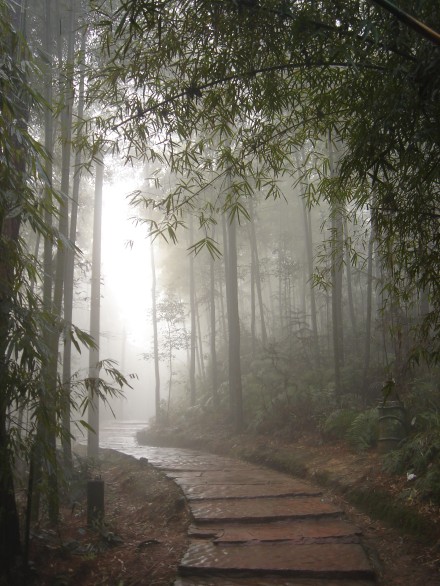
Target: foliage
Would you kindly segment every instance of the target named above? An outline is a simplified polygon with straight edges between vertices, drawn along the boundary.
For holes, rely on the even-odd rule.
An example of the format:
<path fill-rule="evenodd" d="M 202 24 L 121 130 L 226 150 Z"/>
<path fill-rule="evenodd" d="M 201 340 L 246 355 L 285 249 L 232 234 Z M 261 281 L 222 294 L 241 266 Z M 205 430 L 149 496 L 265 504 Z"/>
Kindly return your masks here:
<path fill-rule="evenodd" d="M 66 391 L 61 381 L 47 374 L 52 365 L 58 365 L 58 348 L 49 348 L 48 338 L 52 335 L 57 340 L 61 334 L 70 339 L 78 350 L 95 345 L 90 335 L 67 323 L 41 299 L 39 293 L 45 275 L 38 258 L 29 252 L 29 234 L 44 239 L 50 249 L 68 246 L 66 240 L 52 226 L 61 197 L 52 187 L 49 169 L 54 161 L 35 137 L 36 129 L 30 122 L 33 115 L 37 121 L 45 108 L 48 113 L 50 107 L 35 90 L 42 76 L 21 33 L 24 15 L 21 3 L 0 0 L 0 274 L 0 459 L 1 463 L 0 486 L 0 542 L 1 571 L 12 581 L 13 577 L 8 574 L 20 551 L 19 522 L 15 499 L 13 469 L 17 460 L 28 463 L 44 457 L 49 476 L 56 477 L 59 470 L 54 438 L 64 438 L 71 433 L 61 424 L 66 408 Z M 127 381 L 110 361 L 100 364 L 108 377 L 98 381 L 97 393 L 102 397 L 118 393 Z M 88 399 L 83 395 L 91 381 L 76 381 L 75 392 L 69 396 L 69 408 L 86 407 Z M 55 496 L 50 492 L 49 501 Z M 46 488 L 43 481 L 39 487 Z"/>
<path fill-rule="evenodd" d="M 440 153 L 439 106 L 438 48 L 396 20 L 389 13 L 361 0 L 337 3 L 326 0 L 311 3 L 262 0 L 256 2 L 179 0 L 162 3 L 140 0 L 92 2 L 91 27 L 102 51 L 99 72 L 93 59 L 89 61 L 90 80 L 88 92 L 90 106 L 98 101 L 109 106 L 84 123 L 83 140 L 92 135 L 91 155 L 103 146 L 126 156 L 127 161 L 137 158 L 168 166 L 174 179 L 160 199 L 138 192 L 132 201 L 149 207 L 151 234 L 175 243 L 188 207 L 198 218 L 204 237 L 189 248 L 198 253 L 205 246 L 215 257 L 219 249 L 210 232 L 219 212 L 246 221 L 249 197 L 276 198 L 283 196 L 282 179 L 300 187 L 310 204 L 323 200 L 352 219 L 363 218 L 362 239 L 374 229 L 376 250 L 384 277 L 382 294 L 389 304 L 411 310 L 417 297 L 425 293 L 432 307 L 424 322 L 417 318 L 406 328 L 411 331 L 404 359 L 438 358 L 439 349 L 440 299 L 437 276 L 440 269 L 438 218 Z M 250 373 L 246 379 L 251 426 L 271 417 L 273 426 L 295 421 L 297 426 L 316 423 L 342 404 L 328 404 L 320 410 L 320 397 L 331 393 L 327 378 L 314 385 L 295 386 L 299 371 L 270 363 L 271 358 L 262 359 L 270 368 Z M 429 0 L 405 0 L 406 9 L 436 28 L 440 21 L 440 9 Z M 404 327 L 389 320 L 393 341 L 400 341 Z M 342 385 L 352 383 L 355 372 L 342 371 Z M 286 308 L 287 319 L 291 325 L 297 318 Z M 395 368 L 402 371 L 402 365 L 395 350 Z M 286 364 L 297 356 L 289 348 Z M 358 425 L 368 427 L 366 414 Z"/>
<path fill-rule="evenodd" d="M 358 450 L 365 450 L 376 446 L 378 439 L 378 429 L 379 417 L 377 408 L 372 408 L 358 414 L 353 421 L 348 429 L 346 437 L 351 445 Z"/>
<path fill-rule="evenodd" d="M 357 416 L 356 412 L 346 409 L 339 409 L 332 412 L 326 419 L 322 427 L 322 432 L 325 438 L 341 440 L 345 438 L 348 430 Z"/>
<path fill-rule="evenodd" d="M 331 387 L 319 384 L 316 380 L 308 381 L 306 374 L 301 372 L 301 361 L 296 365 L 293 355 L 283 352 L 281 347 L 272 345 L 252 361 L 246 370 L 243 382 L 243 391 L 249 428 L 262 432 L 277 432 L 292 436 L 303 431 L 311 431 L 316 432 L 322 419 L 326 416 L 334 403 L 333 393 Z"/>
<path fill-rule="evenodd" d="M 371 490 L 371 487 L 355 487 L 348 491 L 345 495 L 348 501 L 365 512 L 370 516 L 381 520 L 396 528 L 399 532 L 403 532 L 417 536 L 421 541 L 425 541 L 431 544 L 438 534 L 438 529 L 436 525 L 432 520 L 403 504 L 393 495 L 381 490 Z"/>
<path fill-rule="evenodd" d="M 388 454 L 384 460 L 384 468 L 389 472 L 400 475 L 405 474 L 414 475 L 413 479 L 414 493 L 420 498 L 427 498 L 438 504 L 440 503 L 440 467 L 439 463 L 440 447 L 440 410 L 419 413 L 416 417 L 417 423 L 415 423 L 417 431 L 413 432 L 400 448 Z"/>

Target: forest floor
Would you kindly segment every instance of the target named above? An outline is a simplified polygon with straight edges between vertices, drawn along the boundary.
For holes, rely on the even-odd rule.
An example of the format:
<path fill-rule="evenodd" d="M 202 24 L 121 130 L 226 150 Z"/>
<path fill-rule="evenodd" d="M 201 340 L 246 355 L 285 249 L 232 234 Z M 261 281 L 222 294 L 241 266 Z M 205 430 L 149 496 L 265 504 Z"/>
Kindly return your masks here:
<path fill-rule="evenodd" d="M 60 524 L 56 529 L 43 522 L 32 533 L 30 556 L 31 573 L 25 582 L 26 586 L 166 586 L 174 583 L 178 565 L 187 547 L 187 530 L 189 523 L 189 515 L 180 489 L 161 472 L 155 469 L 144 459 L 139 460 L 112 450 L 101 450 L 100 460 L 93 473 L 93 479 L 97 476 L 104 481 L 105 509 L 104 522 L 94 527 L 87 527 L 85 477 L 74 502 L 67 502 L 62 506 Z M 81 454 L 83 446 L 77 446 Z"/>
<path fill-rule="evenodd" d="M 31 543 L 32 579 L 25 583 L 37 586 L 142 586 L 163 586 L 173 584 L 178 565 L 188 544 L 187 529 L 191 519 L 179 488 L 161 472 L 144 461 L 103 449 L 98 473 L 105 482 L 105 523 L 100 527 L 88 529 L 86 521 L 85 495 L 79 495 L 77 502 L 63 506 L 61 523 L 56 530 L 42 524 L 34 531 Z M 334 503 L 343 507 L 348 518 L 362 529 L 364 545 L 378 574 L 378 584 L 382 586 L 436 586 L 440 583 L 440 508 L 427 501 L 421 502 L 411 496 L 411 485 L 406 477 L 389 476 L 382 470 L 380 454 L 375 451 L 353 453 L 342 443 L 319 445 L 313 437 L 303 437 L 293 443 L 272 437 L 243 435 L 235 436 L 220 429 L 211 429 L 208 434 L 203 428 L 192 429 L 190 437 L 186 431 L 172 430 L 168 433 L 150 434 L 149 439 L 156 445 L 193 448 L 240 457 L 307 478 L 322 486 Z"/>

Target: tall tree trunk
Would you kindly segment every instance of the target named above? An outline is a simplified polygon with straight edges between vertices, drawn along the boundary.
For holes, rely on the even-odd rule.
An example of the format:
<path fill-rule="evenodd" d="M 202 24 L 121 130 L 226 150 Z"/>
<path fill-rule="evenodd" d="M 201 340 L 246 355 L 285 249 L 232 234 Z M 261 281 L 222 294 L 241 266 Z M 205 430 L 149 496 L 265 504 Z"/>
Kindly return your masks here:
<path fill-rule="evenodd" d="M 12 447 L 8 427 L 8 410 L 10 406 L 7 392 L 9 373 L 7 355 L 7 343 L 11 326 L 10 319 L 10 306 L 15 277 L 14 256 L 17 250 L 21 220 L 20 215 L 7 216 L 4 209 L 0 209 L 0 582 L 7 584 L 12 580 L 12 573 L 18 562 L 22 552 L 21 547 L 19 519 L 14 487 Z M 13 145 L 12 152 L 6 153 L 6 157 L 10 156 L 9 165 L 14 168 L 12 175 L 16 174 L 16 182 L 14 186 L 17 192 L 12 194 L 20 204 L 21 186 L 25 184 L 26 159 L 20 143 L 12 138 L 9 144 Z M 15 11 L 7 6 L 0 16 L 12 23 L 14 30 L 19 32 L 22 38 L 26 38 L 24 7 L 18 2 Z M 8 96 L 14 107 L 14 123 L 23 128 L 27 127 L 28 113 L 25 108 L 25 104 L 18 99 L 20 87 L 16 87 L 17 94 Z M 20 35 L 11 35 L 4 43 L 12 63 L 18 63 L 23 59 Z M 5 191 L 11 188 L 7 177 L 8 173 L 1 173 L 0 188 Z M 5 117 L 6 124 L 11 123 L 10 117 L 13 112 L 6 112 Z M 0 102 L 0 115 L 4 107 Z"/>
<path fill-rule="evenodd" d="M 335 202 L 331 202 L 331 219 L 332 223 L 331 250 L 332 302 L 332 320 L 333 342 L 334 365 L 335 377 L 335 390 L 338 397 L 342 392 L 341 370 L 344 360 L 343 337 L 342 306 L 343 247 L 343 232 L 342 213 L 340 204 Z M 330 171 L 331 178 L 336 177 L 336 168 L 334 160 L 334 153 L 331 135 L 329 132 L 328 143 Z"/>
<path fill-rule="evenodd" d="M 203 344 L 201 324 L 199 308 L 199 303 L 196 296 L 195 302 L 196 312 L 197 334 L 197 339 L 196 346 L 198 353 L 198 360 L 199 372 L 200 376 L 204 383 L 206 382 L 206 377 L 204 357 L 203 350 Z"/>
<path fill-rule="evenodd" d="M 318 331 L 316 303 L 315 289 L 313 285 L 313 275 L 314 271 L 313 262 L 313 243 L 312 234 L 311 213 L 303 199 L 302 203 L 303 207 L 303 215 L 305 235 L 307 270 L 307 280 L 309 284 L 310 306 L 311 323 L 312 327 L 313 350 L 316 368 L 320 369 L 321 365 L 321 361 Z"/>
<path fill-rule="evenodd" d="M 70 246 L 65 251 L 64 280 L 64 325 L 63 374 L 62 378 L 64 396 L 63 400 L 62 423 L 63 427 L 62 442 L 64 464 L 66 471 L 70 476 L 73 470 L 71 446 L 70 419 L 70 392 L 71 370 L 71 354 L 72 342 L 68 331 L 72 325 L 73 300 L 74 248 L 76 240 L 76 233 L 80 176 L 78 171 L 81 160 L 80 154 L 78 151 L 75 156 L 75 166 L 76 170 L 72 192 L 72 200 L 69 236 Z M 76 17 L 75 4 L 71 0 L 68 37 L 67 70 L 64 93 L 65 101 L 62 119 L 62 174 L 61 189 L 68 197 L 70 184 L 71 158 L 71 145 L 74 95 L 72 72 L 68 72 L 71 67 L 73 72 L 74 42 L 75 38 L 73 28 Z M 81 120 L 83 116 L 84 88 L 84 72 L 82 71 L 80 81 L 80 90 L 78 112 L 78 116 Z M 83 34 L 82 50 L 85 50 L 85 35 Z"/>
<path fill-rule="evenodd" d="M 96 345 L 89 350 L 89 379 L 90 383 L 88 415 L 88 426 L 89 424 L 87 451 L 88 457 L 97 457 L 99 453 L 99 391 L 98 387 L 99 371 L 99 347 L 100 325 L 100 291 L 101 269 L 101 235 L 102 213 L 102 198 L 104 171 L 104 166 L 101 156 L 96 161 L 93 240 L 92 265 L 91 292 L 90 333 Z"/>
<path fill-rule="evenodd" d="M 169 424 L 170 416 L 171 397 L 172 389 L 172 379 L 173 375 L 172 366 L 172 341 L 171 326 L 168 322 L 168 332 L 169 352 L 168 359 L 169 369 L 168 392 L 167 414 L 166 419 L 166 423 Z"/>
<path fill-rule="evenodd" d="M 267 347 L 267 333 L 265 321 L 263 300 L 261 282 L 260 268 L 259 264 L 258 249 L 255 227 L 255 213 L 252 198 L 249 201 L 250 217 L 251 215 L 250 230 L 251 246 L 254 272 L 255 284 L 259 307 L 261 331 L 261 338 L 263 347 Z"/>
<path fill-rule="evenodd" d="M 345 244 L 344 248 L 345 252 L 345 262 L 347 285 L 347 295 L 350 319 L 352 325 L 354 349 L 357 355 L 358 345 L 358 336 L 356 319 L 353 296 L 352 278 L 350 245 L 349 241 L 348 224 L 346 219 L 344 219 Z"/>
<path fill-rule="evenodd" d="M 251 261 L 250 276 L 251 298 L 251 338 L 252 352 L 252 356 L 255 357 L 256 351 L 256 305 L 255 282 L 255 255 L 251 246 Z"/>
<path fill-rule="evenodd" d="M 12 268 L 5 265 L 10 252 L 7 251 L 9 242 L 16 242 L 18 238 L 20 221 L 18 217 L 5 219 L 0 217 L 1 238 L 0 243 L 0 390 L 0 448 L 0 578 L 4 578 L 4 584 L 8 583 L 10 574 L 16 565 L 21 552 L 21 547 L 19 519 L 15 496 L 10 440 L 7 423 L 9 406 L 6 391 L 8 378 L 7 373 L 8 369 L 6 359 L 6 343 L 10 326 L 8 307 L 14 275 Z"/>
<path fill-rule="evenodd" d="M 152 280 L 151 295 L 152 293 L 152 313 L 153 335 L 153 348 L 154 358 L 155 380 L 155 414 L 156 422 L 158 425 L 162 424 L 161 403 L 160 377 L 159 356 L 158 330 L 157 315 L 156 282 L 156 275 L 154 251 L 154 242 L 150 241 L 150 256 Z"/>
<path fill-rule="evenodd" d="M 213 403 L 215 408 L 217 408 L 219 403 L 218 392 L 218 370 L 217 361 L 216 338 L 216 318 L 215 295 L 215 262 L 212 256 L 210 258 L 210 339 L 211 361 L 211 379 Z"/>
<path fill-rule="evenodd" d="M 369 382 L 369 376 L 371 353 L 371 337 L 372 315 L 372 306 L 373 272 L 373 252 L 375 236 L 373 222 L 371 224 L 369 241 L 368 245 L 367 268 L 367 288 L 366 311 L 366 322 L 365 341 L 364 358 L 362 394 L 365 402 L 367 401 Z"/>
<path fill-rule="evenodd" d="M 193 408 L 196 402 L 196 379 L 195 375 L 196 355 L 196 339 L 197 335 L 196 326 L 196 314 L 195 291 L 194 260 L 194 254 L 190 253 L 189 259 L 190 299 L 190 318 L 191 322 L 190 343 L 190 367 L 189 374 L 190 396 L 190 403 Z M 191 214 L 189 223 L 190 231 L 190 243 L 193 244 L 194 233 L 193 218 Z"/>
<path fill-rule="evenodd" d="M 46 59 L 46 67 L 44 73 L 44 96 L 46 103 L 44 107 L 44 143 L 48 158 L 45 171 L 47 177 L 48 187 L 44 192 L 45 204 L 44 220 L 48 230 L 52 230 L 52 195 L 51 191 L 53 176 L 54 127 L 54 117 L 52 109 L 53 99 L 53 40 L 52 35 L 53 25 L 52 21 L 53 9 L 52 0 L 46 0 L 45 7 L 46 28 L 43 43 Z M 29 501 L 31 509 L 27 513 L 34 521 L 38 520 L 40 507 L 40 491 L 33 489 L 42 485 L 43 446 L 46 433 L 44 429 L 43 417 L 39 417 L 36 442 L 31 456 L 34 473 L 31 477 L 29 483 L 29 491 L 32 497 Z M 53 242 L 51 237 L 46 237 L 44 241 L 43 282 L 43 308 L 47 314 L 52 314 L 53 310 L 52 304 L 53 274 Z M 52 352 L 43 368 L 43 378 L 45 382 L 45 387 L 41 400 L 41 406 L 48 402 L 48 389 L 52 388 L 56 383 L 53 379 L 54 369 L 50 363 L 56 359 Z M 47 347 L 50 348 L 54 334 L 54 323 L 50 327 L 46 324 L 43 331 L 43 338 Z"/>
<path fill-rule="evenodd" d="M 228 235 L 227 224 L 226 219 L 224 213 L 222 216 L 222 225 L 223 245 L 224 249 L 223 256 L 225 276 L 225 287 L 226 309 L 226 313 L 222 303 L 222 314 L 223 318 L 226 315 L 226 319 L 224 324 L 225 340 L 225 345 L 229 344 L 228 343 L 228 339 L 229 331 L 227 326 L 227 322 L 229 318 L 230 309 L 229 306 L 230 301 L 229 286 L 229 250 Z M 222 298 L 223 301 L 223 295 Z"/>
<path fill-rule="evenodd" d="M 236 234 L 236 221 L 234 217 L 228 224 L 228 275 L 227 279 L 228 313 L 229 351 L 229 385 L 230 395 L 231 417 L 236 431 L 240 432 L 243 428 L 244 421 L 243 416 L 241 369 L 240 346 L 240 329 L 238 303 L 237 255 Z"/>
<path fill-rule="evenodd" d="M 47 391 L 49 400 L 46 408 L 48 419 L 50 423 L 47 427 L 47 441 L 53 461 L 47 464 L 49 492 L 48 490 L 49 516 L 53 523 L 57 523 L 59 514 L 58 489 L 58 478 L 55 454 L 56 450 L 56 414 L 54 409 L 57 380 L 59 339 L 62 314 L 63 310 L 63 298 L 65 287 L 67 249 L 64 243 L 68 241 L 69 233 L 69 220 L 68 209 L 71 162 L 71 138 L 73 107 L 73 80 L 71 74 L 63 77 L 61 83 L 64 106 L 61 115 L 62 166 L 61 171 L 61 186 L 59 216 L 59 225 L 58 229 L 61 243 L 57 250 L 53 296 L 53 311 L 55 315 L 55 319 L 59 320 L 57 327 L 53 329 L 50 341 L 50 351 L 52 355 Z M 67 36 L 67 60 L 65 64 L 68 70 L 73 62 L 74 44 L 73 28 L 74 24 L 73 5 L 71 0 L 69 14 Z M 60 58 L 58 62 L 62 63 L 63 45 L 62 31 L 60 27 L 60 32 L 58 45 Z M 63 406 L 63 411 L 66 411 L 66 401 L 69 405 L 69 398 L 64 397 Z M 70 446 L 64 446 L 64 453 L 70 452 Z M 71 460 L 70 453 L 66 460 Z M 65 434 L 64 439 L 69 435 Z"/>

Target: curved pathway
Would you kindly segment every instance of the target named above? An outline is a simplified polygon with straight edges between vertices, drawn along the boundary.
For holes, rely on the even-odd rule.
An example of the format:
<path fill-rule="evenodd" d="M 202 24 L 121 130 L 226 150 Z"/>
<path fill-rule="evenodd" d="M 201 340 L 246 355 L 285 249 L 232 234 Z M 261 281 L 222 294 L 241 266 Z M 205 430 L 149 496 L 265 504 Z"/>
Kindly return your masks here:
<path fill-rule="evenodd" d="M 114 429 L 106 441 L 103 433 L 102 447 L 111 447 L 140 458 L 145 457 L 154 466 L 162 470 L 181 487 L 189 506 L 193 521 L 189 529 L 190 545 L 180 564 L 179 573 L 175 586 L 270 586 L 373 586 L 375 578 L 374 572 L 361 544 L 360 529 L 345 520 L 343 512 L 327 500 L 315 486 L 282 473 L 234 459 L 185 449 L 159 448 L 133 445 L 115 446 L 118 436 Z"/>

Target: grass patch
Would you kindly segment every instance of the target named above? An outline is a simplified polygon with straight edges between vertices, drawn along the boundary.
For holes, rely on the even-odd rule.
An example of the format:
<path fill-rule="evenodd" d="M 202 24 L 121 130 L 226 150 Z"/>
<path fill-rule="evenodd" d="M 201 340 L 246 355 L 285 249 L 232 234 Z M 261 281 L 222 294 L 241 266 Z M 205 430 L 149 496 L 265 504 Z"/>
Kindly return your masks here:
<path fill-rule="evenodd" d="M 379 490 L 370 489 L 358 488 L 353 488 L 345 494 L 346 498 L 354 505 L 361 509 L 370 516 L 384 522 L 400 531 L 410 534 L 425 542 L 429 542 L 433 539 L 438 538 L 438 527 L 420 514 L 399 503 L 389 494 Z"/>
<path fill-rule="evenodd" d="M 254 449 L 256 450 L 248 449 L 237 450 L 233 455 L 255 464 L 267 466 L 275 470 L 304 478 L 307 476 L 308 470 L 303 457 L 292 452 L 280 451 L 275 451 L 265 450 L 261 448 Z"/>

